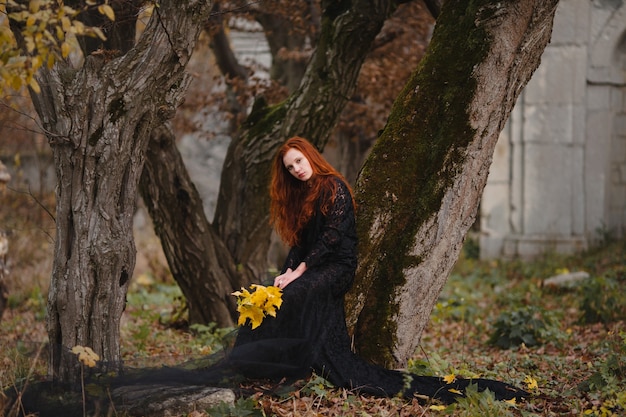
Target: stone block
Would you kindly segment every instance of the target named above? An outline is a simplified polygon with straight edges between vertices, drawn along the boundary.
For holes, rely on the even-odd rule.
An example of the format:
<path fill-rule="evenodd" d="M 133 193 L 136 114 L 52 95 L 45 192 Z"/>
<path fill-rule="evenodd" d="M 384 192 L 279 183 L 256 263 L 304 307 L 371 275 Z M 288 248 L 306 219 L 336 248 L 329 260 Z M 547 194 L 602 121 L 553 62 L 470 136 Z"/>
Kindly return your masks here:
<path fill-rule="evenodd" d="M 504 251 L 503 243 L 504 241 L 504 235 L 496 235 L 484 234 L 486 235 L 481 234 L 479 237 L 479 245 L 480 251 L 479 256 L 481 260 L 494 259 L 498 259 L 503 255 Z"/>
<path fill-rule="evenodd" d="M 526 104 L 548 103 L 552 105 L 559 104 L 585 104 L 586 77 L 587 67 L 587 51 L 586 47 L 571 45 L 566 46 L 548 46 L 544 51 L 541 64 L 525 88 L 524 100 Z"/>
<path fill-rule="evenodd" d="M 626 134 L 626 114 L 622 113 L 616 113 L 618 114 L 614 114 L 613 119 L 612 128 L 613 126 L 613 132 L 617 133 L 620 132 L 623 134 Z"/>
<path fill-rule="evenodd" d="M 596 1 L 590 1 L 591 5 L 590 12 L 589 38 L 591 43 L 595 43 L 605 29 L 606 25 L 610 21 L 611 17 L 615 12 L 615 7 L 600 3 L 605 3 L 604 1 L 600 2 Z"/>
<path fill-rule="evenodd" d="M 525 150 L 524 180 L 523 233 L 542 236 L 570 236 L 573 232 L 573 222 L 572 203 L 575 193 L 583 193 L 583 189 L 573 189 L 581 184 L 579 180 L 573 181 L 574 176 L 583 176 L 582 166 L 575 163 L 576 159 L 574 154 L 573 147 L 556 144 L 527 144 Z"/>
<path fill-rule="evenodd" d="M 494 149 L 493 159 L 491 164 L 487 181 L 487 184 L 491 183 L 506 182 L 510 181 L 510 165 L 509 156 L 510 150 L 509 135 L 507 134 L 505 129 L 499 138 Z"/>
<path fill-rule="evenodd" d="M 610 194 L 610 203 L 609 205 L 610 209 L 622 209 L 626 208 L 626 184 L 622 183 L 612 183 L 609 188 Z M 614 171 L 618 171 L 615 168 Z"/>
<path fill-rule="evenodd" d="M 546 287 L 565 288 L 570 288 L 577 285 L 583 281 L 587 280 L 590 276 L 588 272 L 584 271 L 575 271 L 577 272 L 572 272 L 560 274 L 544 279 L 542 284 Z"/>
<path fill-rule="evenodd" d="M 508 232 L 509 204 L 509 183 L 492 184 L 485 187 L 483 194 L 483 199 L 481 202 L 481 230 L 488 232 L 491 236 L 495 233 L 503 234 Z"/>
<path fill-rule="evenodd" d="M 613 136 L 610 146 L 611 147 L 607 146 L 607 150 L 610 149 L 611 156 L 613 161 L 617 162 L 621 162 L 626 161 L 626 136 Z"/>
<path fill-rule="evenodd" d="M 585 105 L 579 105 L 577 104 L 571 107 L 572 115 L 572 143 L 578 145 L 584 146 L 586 139 L 586 118 L 587 110 Z"/>
<path fill-rule="evenodd" d="M 608 219 L 606 223 L 606 227 L 610 230 L 611 237 L 620 239 L 626 237 L 626 208 L 619 208 L 609 210 L 608 215 Z"/>
<path fill-rule="evenodd" d="M 607 111 L 594 111 L 587 114 L 587 140 L 584 157 L 585 189 L 585 221 L 587 233 L 592 233 L 598 228 L 602 226 L 606 213 L 606 207 L 608 203 L 607 182 L 610 176 L 611 140 L 610 124 L 611 116 Z"/>
<path fill-rule="evenodd" d="M 509 227 L 509 201 L 510 187 L 508 181 L 503 182 L 491 182 L 487 184 L 483 192 L 481 203 L 480 228 L 481 232 L 479 237 L 480 257 L 484 259 L 498 258 L 502 252 L 503 238 L 510 232 Z"/>
<path fill-rule="evenodd" d="M 588 85 L 587 90 L 587 109 L 591 111 L 595 111 L 600 110 L 608 111 L 611 107 L 611 86 L 602 86 Z"/>
<path fill-rule="evenodd" d="M 551 144 L 569 144 L 574 142 L 574 138 L 579 136 L 574 134 L 574 130 L 576 114 L 580 109 L 568 104 L 554 105 L 556 104 L 542 104 L 540 105 L 528 105 L 525 107 L 524 130 L 524 142 Z"/>
<path fill-rule="evenodd" d="M 626 29 L 626 8 L 622 0 L 611 2 L 604 1 L 600 2 L 595 2 L 591 10 L 591 20 L 589 50 L 589 62 L 587 74 L 588 81 L 599 83 L 609 83 L 622 84 L 626 79 L 623 69 L 614 60 L 614 55 L 620 47 L 620 43 L 623 42 L 623 34 Z"/>
<path fill-rule="evenodd" d="M 586 239 L 581 236 L 553 237 L 549 236 L 523 235 L 512 235 L 505 238 L 503 255 L 508 258 L 513 258 L 532 259 L 544 254 L 551 252 L 562 254 L 572 254 L 586 249 L 588 245 Z"/>
<path fill-rule="evenodd" d="M 626 109 L 626 93 L 624 89 L 618 88 L 610 88 L 611 96 L 611 109 Z"/>
<path fill-rule="evenodd" d="M 622 162 L 622 163 L 617 164 L 618 178 L 618 184 L 620 184 L 624 186 L 626 186 L 626 162 Z"/>
<path fill-rule="evenodd" d="M 586 223 L 585 212 L 585 202 L 586 198 L 585 181 L 584 162 L 585 152 L 584 147 L 578 146 L 571 149 L 572 176 L 570 178 L 572 185 L 571 206 L 571 235 L 584 235 L 586 231 L 585 228 Z"/>
<path fill-rule="evenodd" d="M 588 36 L 590 24 L 589 20 L 590 4 L 590 0 L 561 0 L 558 5 L 554 21 L 553 34 L 551 40 L 551 44 L 555 45 L 570 44 L 586 44 L 588 41 Z"/>

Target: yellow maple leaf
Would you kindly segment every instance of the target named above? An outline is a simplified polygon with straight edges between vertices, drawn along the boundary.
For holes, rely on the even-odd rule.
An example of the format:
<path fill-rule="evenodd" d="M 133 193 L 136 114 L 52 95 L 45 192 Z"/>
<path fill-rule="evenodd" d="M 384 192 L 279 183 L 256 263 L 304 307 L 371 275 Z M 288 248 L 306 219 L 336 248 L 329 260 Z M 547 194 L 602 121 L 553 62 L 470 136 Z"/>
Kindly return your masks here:
<path fill-rule="evenodd" d="M 71 351 L 78 356 L 78 360 L 83 364 L 91 368 L 96 367 L 96 362 L 100 360 L 100 357 L 89 347 L 85 347 L 78 345 L 73 347 Z"/>
<path fill-rule="evenodd" d="M 252 286 L 255 290 L 251 295 L 250 300 L 251 304 L 255 305 L 261 308 L 263 308 L 265 305 L 267 301 L 267 294 L 262 288 L 257 286 Z"/>
<path fill-rule="evenodd" d="M 456 375 L 454 374 L 449 374 L 445 376 L 444 375 L 443 380 L 448 384 L 449 384 L 453 383 L 456 379 Z"/>
<path fill-rule="evenodd" d="M 268 295 L 268 302 L 270 302 L 278 308 L 282 305 L 282 290 L 279 288 L 275 286 L 269 286 L 265 288 Z"/>
<path fill-rule="evenodd" d="M 270 286 L 265 288 L 267 298 L 265 304 L 266 315 L 267 314 L 274 317 L 276 316 L 276 312 L 282 304 L 282 290 L 279 288 L 274 286 Z"/>
<path fill-rule="evenodd" d="M 516 398 L 514 397 L 508 400 L 505 400 L 505 402 L 511 405 L 516 405 Z"/>
<path fill-rule="evenodd" d="M 245 289 L 242 286 L 241 291 L 236 291 L 231 294 L 233 295 L 240 298 L 249 298 L 250 296 L 250 295 L 249 291 Z"/>
<path fill-rule="evenodd" d="M 264 317 L 264 313 L 258 306 L 245 304 L 246 305 L 240 305 L 238 309 L 240 316 L 238 320 L 238 324 L 242 325 L 246 323 L 249 318 L 251 325 L 253 329 L 257 328 L 261 323 Z"/>
<path fill-rule="evenodd" d="M 272 317 L 276 317 L 276 314 L 277 310 L 275 306 L 271 304 L 266 304 L 264 310 L 266 315 L 268 315 Z"/>
<path fill-rule="evenodd" d="M 455 394 L 461 395 L 464 394 L 460 391 L 456 389 L 448 389 L 448 391 Z"/>
<path fill-rule="evenodd" d="M 534 390 L 538 389 L 538 384 L 536 380 L 530 376 L 526 376 L 524 380 L 529 390 Z"/>

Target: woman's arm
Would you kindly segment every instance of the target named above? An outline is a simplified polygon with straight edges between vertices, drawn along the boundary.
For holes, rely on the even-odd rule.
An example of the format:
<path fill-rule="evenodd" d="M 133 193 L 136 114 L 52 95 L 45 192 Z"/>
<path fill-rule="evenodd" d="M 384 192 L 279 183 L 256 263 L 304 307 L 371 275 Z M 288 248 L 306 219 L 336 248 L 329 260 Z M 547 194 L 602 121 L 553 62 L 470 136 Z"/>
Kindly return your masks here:
<path fill-rule="evenodd" d="M 274 281 L 274 285 L 282 289 L 290 283 L 301 276 L 305 272 L 307 268 L 305 263 L 301 262 L 295 270 L 288 268 L 286 272 L 276 277 Z"/>

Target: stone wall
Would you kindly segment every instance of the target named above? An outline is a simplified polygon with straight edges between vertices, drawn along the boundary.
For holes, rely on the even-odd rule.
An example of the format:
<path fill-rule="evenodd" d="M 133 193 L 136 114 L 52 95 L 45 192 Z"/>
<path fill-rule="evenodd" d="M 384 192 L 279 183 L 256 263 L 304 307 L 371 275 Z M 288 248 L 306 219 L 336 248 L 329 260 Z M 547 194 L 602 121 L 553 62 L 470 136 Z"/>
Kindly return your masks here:
<path fill-rule="evenodd" d="M 546 49 L 540 66 L 520 97 L 497 145 L 488 181 L 481 204 L 480 245 L 482 258 L 507 257 L 531 257 L 550 251 L 570 253 L 586 248 L 609 233 L 616 238 L 624 237 L 626 222 L 626 7 L 622 0 L 561 0 L 556 16 L 551 44 Z"/>

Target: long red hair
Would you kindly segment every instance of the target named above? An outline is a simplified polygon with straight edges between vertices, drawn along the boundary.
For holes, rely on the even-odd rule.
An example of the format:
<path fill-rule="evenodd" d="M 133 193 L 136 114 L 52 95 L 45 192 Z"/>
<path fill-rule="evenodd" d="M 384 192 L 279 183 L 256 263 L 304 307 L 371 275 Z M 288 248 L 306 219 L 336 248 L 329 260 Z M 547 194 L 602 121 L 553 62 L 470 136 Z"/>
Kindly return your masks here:
<path fill-rule="evenodd" d="M 271 172 L 270 195 L 270 224 L 274 226 L 278 234 L 284 242 L 290 246 L 296 246 L 299 242 L 299 232 L 311 218 L 320 195 L 327 194 L 331 197 L 326 199 L 320 208 L 323 214 L 327 214 L 334 201 L 337 189 L 337 185 L 333 177 L 338 177 L 344 182 L 352 195 L 352 189 L 341 173 L 329 164 L 321 154 L 312 144 L 302 137 L 295 136 L 287 140 L 279 149 L 273 161 Z M 295 149 L 301 152 L 309 162 L 313 172 L 312 178 L 305 182 L 294 177 L 284 166 L 283 158 L 290 149 Z"/>

